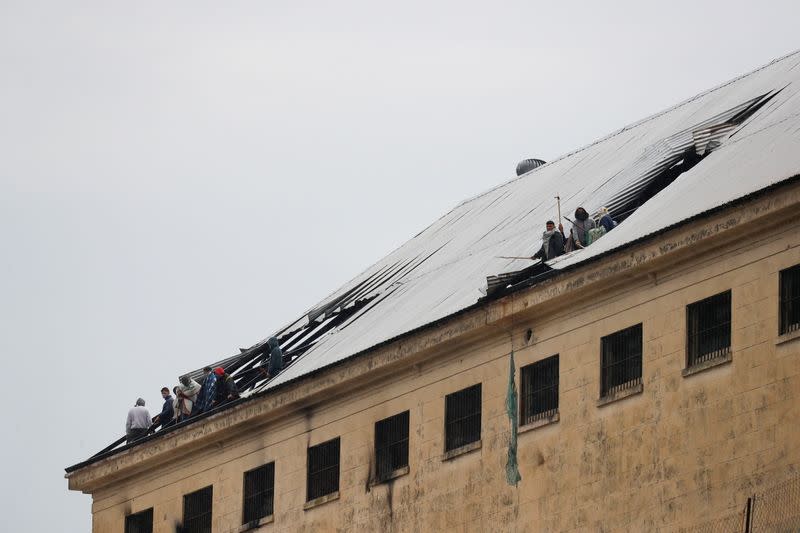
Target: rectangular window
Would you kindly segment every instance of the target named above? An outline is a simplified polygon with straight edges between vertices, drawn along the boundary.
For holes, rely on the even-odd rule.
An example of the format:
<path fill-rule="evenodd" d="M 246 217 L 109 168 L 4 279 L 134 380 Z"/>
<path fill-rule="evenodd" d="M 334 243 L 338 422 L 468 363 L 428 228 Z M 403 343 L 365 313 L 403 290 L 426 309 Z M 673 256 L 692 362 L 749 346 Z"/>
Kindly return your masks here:
<path fill-rule="evenodd" d="M 213 487 L 209 486 L 202 489 L 184 496 L 183 505 L 183 533 L 211 533 L 212 529 L 212 505 Z"/>
<path fill-rule="evenodd" d="M 480 440 L 481 436 L 481 383 L 448 395 L 445 399 L 445 452 L 450 451 Z"/>
<path fill-rule="evenodd" d="M 125 521 L 125 533 L 153 533 L 153 508 L 151 508 L 140 512 L 126 516 Z"/>
<path fill-rule="evenodd" d="M 601 366 L 601 397 L 606 397 L 619 391 L 635 387 L 642 383 L 642 323 L 601 338 L 602 359 Z"/>
<path fill-rule="evenodd" d="M 779 332 L 781 335 L 800 330 L 800 265 L 798 265 L 780 272 L 780 327 Z"/>
<path fill-rule="evenodd" d="M 311 501 L 339 490 L 340 437 L 308 448 L 307 457 L 307 501 Z"/>
<path fill-rule="evenodd" d="M 256 521 L 273 514 L 274 494 L 274 483 L 275 463 L 271 462 L 258 468 L 248 471 L 244 473 L 244 491 L 243 514 L 243 525 Z"/>
<path fill-rule="evenodd" d="M 709 360 L 727 355 L 730 351 L 731 341 L 731 291 L 727 291 L 694 303 L 687 306 L 687 367 L 691 367 Z"/>
<path fill-rule="evenodd" d="M 375 428 L 376 478 L 380 481 L 388 478 L 397 470 L 408 466 L 409 440 L 409 410 L 377 422 Z"/>
<path fill-rule="evenodd" d="M 555 355 L 521 368 L 521 425 L 529 424 L 555 415 L 558 411 L 559 373 L 559 356 Z"/>

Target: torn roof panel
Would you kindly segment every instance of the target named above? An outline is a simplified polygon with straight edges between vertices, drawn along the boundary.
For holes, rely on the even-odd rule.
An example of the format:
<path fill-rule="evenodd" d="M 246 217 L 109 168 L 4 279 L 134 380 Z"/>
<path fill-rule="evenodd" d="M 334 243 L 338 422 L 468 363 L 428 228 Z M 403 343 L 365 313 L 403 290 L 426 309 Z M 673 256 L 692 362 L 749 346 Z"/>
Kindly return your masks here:
<path fill-rule="evenodd" d="M 279 376 L 260 388 L 267 389 L 314 371 L 471 306 L 479 300 L 487 276 L 528 267 L 531 261 L 502 259 L 497 256 L 532 256 L 540 246 L 544 221 L 557 218 L 554 197 L 560 195 L 562 214 L 570 216 L 579 205 L 591 212 L 615 201 L 624 206 L 648 185 L 648 173 L 680 163 L 682 150 L 693 149 L 704 158 L 641 204 L 617 228 L 586 249 L 548 262 L 553 268 L 562 270 L 800 173 L 800 67 L 800 53 L 795 52 L 754 71 L 643 120 L 457 205 L 425 230 L 351 280 L 295 322 L 292 327 L 319 328 L 318 318 L 329 319 L 362 299 L 368 302 L 311 342 Z M 771 94 L 775 96 L 741 123 L 734 123 L 738 113 Z M 291 331 L 289 327 L 275 334 L 280 337 Z"/>

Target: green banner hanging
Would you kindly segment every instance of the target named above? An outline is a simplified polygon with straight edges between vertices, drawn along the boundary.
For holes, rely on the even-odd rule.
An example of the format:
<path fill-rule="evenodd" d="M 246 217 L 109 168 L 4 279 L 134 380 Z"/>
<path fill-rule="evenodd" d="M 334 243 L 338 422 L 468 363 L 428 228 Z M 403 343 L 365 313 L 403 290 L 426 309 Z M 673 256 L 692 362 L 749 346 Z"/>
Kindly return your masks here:
<path fill-rule="evenodd" d="M 517 453 L 518 410 L 517 391 L 515 381 L 515 369 L 514 354 L 512 349 L 510 356 L 509 380 L 508 384 L 506 404 L 507 414 L 510 420 L 511 426 L 511 435 L 509 443 L 507 464 L 506 465 L 506 475 L 508 484 L 515 486 L 521 481 L 521 477 L 518 466 Z"/>

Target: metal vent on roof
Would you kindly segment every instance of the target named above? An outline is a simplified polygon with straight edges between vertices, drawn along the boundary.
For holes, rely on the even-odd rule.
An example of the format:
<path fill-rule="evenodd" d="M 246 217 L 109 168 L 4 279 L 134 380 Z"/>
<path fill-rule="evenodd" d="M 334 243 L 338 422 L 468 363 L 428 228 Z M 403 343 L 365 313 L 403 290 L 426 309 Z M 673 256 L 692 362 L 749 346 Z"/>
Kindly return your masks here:
<path fill-rule="evenodd" d="M 518 177 L 536 168 L 545 164 L 546 162 L 540 159 L 526 159 L 519 162 L 516 168 L 516 173 Z"/>

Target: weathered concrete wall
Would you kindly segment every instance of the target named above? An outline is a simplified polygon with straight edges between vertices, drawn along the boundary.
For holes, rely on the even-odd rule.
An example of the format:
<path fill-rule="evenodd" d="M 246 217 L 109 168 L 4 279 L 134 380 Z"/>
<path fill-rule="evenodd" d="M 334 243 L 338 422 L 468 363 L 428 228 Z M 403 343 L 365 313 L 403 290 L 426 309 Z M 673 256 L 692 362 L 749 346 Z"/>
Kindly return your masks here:
<path fill-rule="evenodd" d="M 800 339 L 778 343 L 778 270 L 800 263 L 800 221 L 782 219 L 772 227 L 740 228 L 731 238 L 693 243 L 692 253 L 680 255 L 585 294 L 566 292 L 555 302 L 523 306 L 524 293 L 506 304 L 518 312 L 473 336 L 447 346 L 375 379 L 359 379 L 333 397 L 316 398 L 302 409 L 287 410 L 280 418 L 253 418 L 245 430 L 215 433 L 167 456 L 169 460 L 118 479 L 93 491 L 94 532 L 122 532 L 125 514 L 154 507 L 155 532 L 171 532 L 181 517 L 183 494 L 214 484 L 214 532 L 238 531 L 242 519 L 242 472 L 273 460 L 276 464 L 275 522 L 262 527 L 262 531 L 671 531 L 740 509 L 747 496 L 799 472 L 800 459 Z M 522 480 L 517 488 L 506 485 L 504 470 L 510 426 L 505 411 L 509 353 L 513 347 L 518 368 L 556 353 L 560 354 L 560 421 L 519 434 L 519 460 Z M 729 289 L 733 290 L 732 362 L 685 378 L 685 305 Z M 599 407 L 600 337 L 639 322 L 644 323 L 643 392 Z M 443 461 L 444 395 L 480 381 L 483 389 L 482 447 L 452 460 Z M 375 421 L 410 409 L 410 473 L 385 484 L 369 486 Z M 340 498 L 305 511 L 306 446 L 341 436 Z M 347 382 L 347 369 L 339 369 L 336 379 L 322 375 L 318 379 Z M 534 330 L 531 342 L 524 341 L 527 328 Z M 114 470 L 113 459 L 102 468 Z"/>

